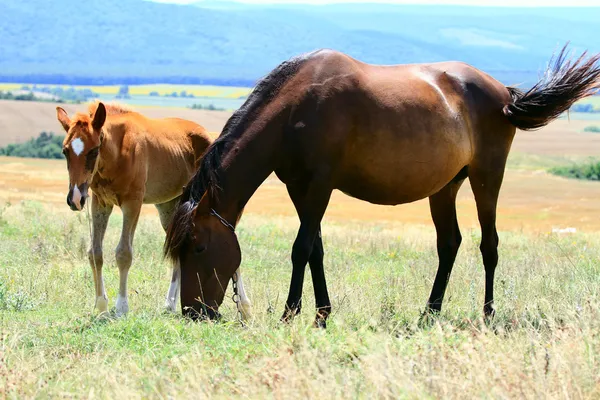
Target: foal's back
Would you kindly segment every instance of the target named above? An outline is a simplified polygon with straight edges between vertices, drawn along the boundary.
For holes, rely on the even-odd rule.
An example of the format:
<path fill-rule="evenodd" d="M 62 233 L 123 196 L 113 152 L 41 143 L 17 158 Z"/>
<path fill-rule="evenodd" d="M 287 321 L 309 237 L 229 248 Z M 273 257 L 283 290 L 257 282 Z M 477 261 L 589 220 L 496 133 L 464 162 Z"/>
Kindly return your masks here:
<path fill-rule="evenodd" d="M 134 111 L 112 111 L 107 107 L 108 113 L 105 128 L 118 155 L 118 165 L 113 169 L 113 173 L 120 176 L 122 190 L 135 190 L 143 192 L 143 203 L 156 204 L 164 203 L 180 195 L 183 187 L 197 169 L 200 158 L 211 142 L 206 130 L 200 125 L 194 122 L 177 118 L 152 119 Z"/>

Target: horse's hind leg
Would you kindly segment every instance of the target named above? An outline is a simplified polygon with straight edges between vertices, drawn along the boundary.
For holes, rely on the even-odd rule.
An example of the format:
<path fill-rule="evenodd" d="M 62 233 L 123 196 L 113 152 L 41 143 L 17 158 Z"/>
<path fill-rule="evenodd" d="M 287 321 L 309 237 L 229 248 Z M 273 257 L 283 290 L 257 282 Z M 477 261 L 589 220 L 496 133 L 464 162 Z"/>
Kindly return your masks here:
<path fill-rule="evenodd" d="M 484 314 L 489 317 L 495 313 L 494 306 L 494 298 L 493 291 L 495 270 L 498 262 L 498 253 L 497 249 L 499 241 L 496 229 L 496 215 L 497 203 L 499 192 L 502 183 L 504 168 L 504 163 L 496 168 L 485 170 L 474 168 L 469 170 L 469 178 L 475 199 L 482 232 L 480 248 L 482 255 L 485 271 L 485 291 Z"/>
<path fill-rule="evenodd" d="M 129 310 L 127 291 L 127 285 L 128 273 L 132 262 L 133 252 L 133 240 L 142 204 L 142 202 L 137 200 L 123 202 L 121 206 L 123 214 L 123 223 L 121 237 L 116 250 L 116 261 L 119 269 L 120 279 L 119 290 L 115 307 L 116 314 L 119 316 L 126 314 Z"/>
<path fill-rule="evenodd" d="M 456 213 L 456 197 L 459 189 L 467 176 L 461 172 L 457 177 L 449 183 L 440 191 L 429 198 L 431 214 L 437 233 L 437 249 L 439 260 L 439 265 L 430 296 L 427 305 L 428 311 L 439 312 L 441 309 L 444 296 L 457 253 L 459 249 L 462 239 L 459 228 Z"/>
<path fill-rule="evenodd" d="M 92 216 L 92 238 L 90 247 L 88 251 L 88 255 L 93 274 L 96 297 L 95 302 L 95 306 L 99 313 L 103 313 L 107 311 L 108 307 L 108 299 L 106 293 L 102 274 L 103 262 L 103 251 L 102 246 L 104 237 L 107 227 L 108 221 L 113 209 L 113 205 L 102 205 L 95 194 L 92 194 L 91 210 Z"/>

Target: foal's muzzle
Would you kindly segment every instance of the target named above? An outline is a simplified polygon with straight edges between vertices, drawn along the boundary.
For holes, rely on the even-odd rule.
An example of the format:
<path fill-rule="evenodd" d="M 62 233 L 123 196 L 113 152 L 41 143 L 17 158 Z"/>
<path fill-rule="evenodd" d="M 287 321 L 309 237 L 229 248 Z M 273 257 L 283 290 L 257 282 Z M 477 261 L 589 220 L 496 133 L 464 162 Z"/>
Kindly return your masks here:
<path fill-rule="evenodd" d="M 67 203 L 71 209 L 71 210 L 76 211 L 81 211 L 83 208 L 88 197 L 88 183 L 83 183 L 80 188 L 75 184 L 69 191 L 67 197 Z"/>

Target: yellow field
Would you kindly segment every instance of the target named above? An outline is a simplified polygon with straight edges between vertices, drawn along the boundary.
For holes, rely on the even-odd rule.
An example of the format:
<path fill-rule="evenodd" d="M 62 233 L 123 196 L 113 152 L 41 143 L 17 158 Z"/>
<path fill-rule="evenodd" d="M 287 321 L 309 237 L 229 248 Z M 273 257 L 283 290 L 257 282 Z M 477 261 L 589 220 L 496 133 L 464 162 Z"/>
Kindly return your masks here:
<path fill-rule="evenodd" d="M 197 97 L 236 98 L 247 96 L 252 89 L 243 87 L 233 87 L 206 85 L 182 85 L 160 84 L 152 84 L 148 85 L 129 85 L 129 93 L 132 95 L 148 95 L 153 91 L 157 92 L 161 95 L 166 95 L 175 92 L 179 94 L 182 90 Z M 101 86 L 95 85 L 69 85 L 39 84 L 38 87 L 54 87 L 58 86 L 67 89 L 72 87 L 76 89 L 89 89 L 101 95 L 116 95 L 119 91 L 120 85 L 105 85 Z M 19 90 L 24 84 L 0 83 L 0 91 Z M 33 85 L 27 84 L 31 87 Z"/>

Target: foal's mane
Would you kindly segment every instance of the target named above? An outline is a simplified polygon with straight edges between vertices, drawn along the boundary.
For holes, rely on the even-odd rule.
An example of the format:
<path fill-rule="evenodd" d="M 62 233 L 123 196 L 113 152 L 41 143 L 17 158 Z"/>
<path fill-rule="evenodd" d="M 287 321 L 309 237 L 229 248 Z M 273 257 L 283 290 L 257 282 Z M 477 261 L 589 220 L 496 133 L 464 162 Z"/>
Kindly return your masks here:
<path fill-rule="evenodd" d="M 259 81 L 243 105 L 233 113 L 225 125 L 220 135 L 209 147 L 204 154 L 199 168 L 184 189 L 177 209 L 168 228 L 164 248 L 165 256 L 177 261 L 181 249 L 185 242 L 192 227 L 192 211 L 206 192 L 212 200 L 217 198 L 220 187 L 219 173 L 221 168 L 222 157 L 232 142 L 244 133 L 248 124 L 257 113 L 277 95 L 282 87 L 315 52 L 294 57 L 282 63 L 267 75 Z"/>

